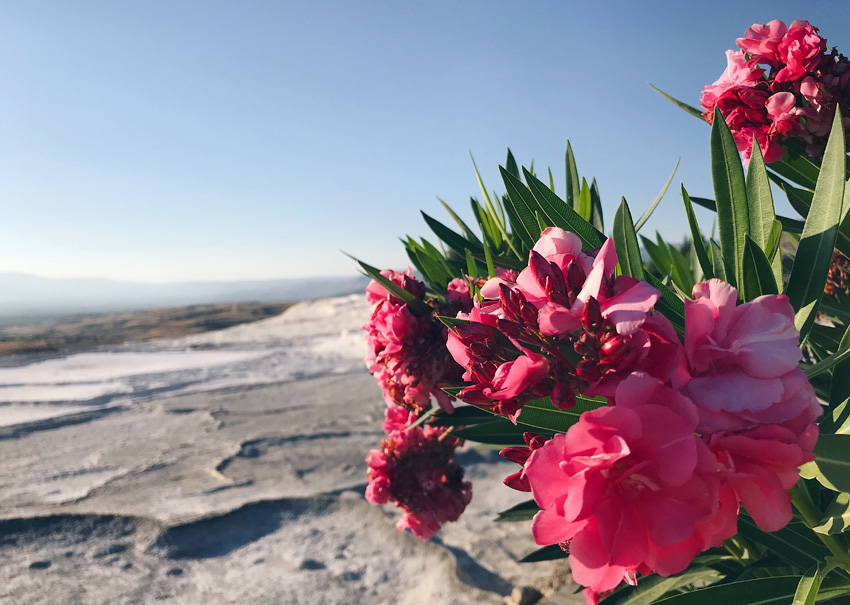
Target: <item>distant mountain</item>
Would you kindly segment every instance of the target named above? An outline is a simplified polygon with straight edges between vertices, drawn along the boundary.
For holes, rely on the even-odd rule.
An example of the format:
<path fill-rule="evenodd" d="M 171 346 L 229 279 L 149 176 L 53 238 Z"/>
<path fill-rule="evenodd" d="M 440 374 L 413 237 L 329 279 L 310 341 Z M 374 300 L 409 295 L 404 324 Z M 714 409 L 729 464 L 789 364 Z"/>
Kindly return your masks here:
<path fill-rule="evenodd" d="M 0 325 L 21 324 L 69 314 L 110 312 L 142 310 L 160 307 L 196 304 L 234 302 L 283 302 L 335 296 L 364 291 L 369 278 L 358 276 L 215 282 L 209 281 L 166 283 L 146 283 L 101 279 L 68 279 L 46 278 L 20 273 L 0 273 Z"/>

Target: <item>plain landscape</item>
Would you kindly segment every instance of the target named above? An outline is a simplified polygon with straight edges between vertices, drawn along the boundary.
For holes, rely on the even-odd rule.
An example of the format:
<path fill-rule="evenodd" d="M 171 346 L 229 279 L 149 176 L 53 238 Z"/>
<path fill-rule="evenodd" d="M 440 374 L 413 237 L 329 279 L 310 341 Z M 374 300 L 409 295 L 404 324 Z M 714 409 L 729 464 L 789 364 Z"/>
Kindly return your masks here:
<path fill-rule="evenodd" d="M 363 367 L 362 325 L 368 311 L 361 294 L 294 304 L 282 314 L 224 329 L 144 342 L 116 344 L 0 368 L 0 557 L 0 602 L 7 603 L 340 603 L 580 603 L 564 560 L 528 566 L 517 561 L 536 548 L 525 523 L 492 523 L 496 513 L 529 497 L 500 484 L 515 468 L 492 451 L 465 447 L 457 456 L 473 486 L 473 501 L 461 518 L 426 543 L 393 527 L 399 513 L 392 506 L 376 507 L 365 502 L 365 454 L 380 443 L 384 404 L 377 386 Z"/>

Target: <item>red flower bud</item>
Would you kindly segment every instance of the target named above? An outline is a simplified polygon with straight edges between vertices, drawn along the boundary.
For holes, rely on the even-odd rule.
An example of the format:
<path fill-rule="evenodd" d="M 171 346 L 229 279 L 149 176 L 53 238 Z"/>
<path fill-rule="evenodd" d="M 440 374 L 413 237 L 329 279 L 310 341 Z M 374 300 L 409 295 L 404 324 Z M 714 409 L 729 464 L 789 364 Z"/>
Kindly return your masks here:
<path fill-rule="evenodd" d="M 594 334 L 601 328 L 603 321 L 600 304 L 597 299 L 591 296 L 584 305 L 582 312 L 582 320 L 587 331 Z"/>

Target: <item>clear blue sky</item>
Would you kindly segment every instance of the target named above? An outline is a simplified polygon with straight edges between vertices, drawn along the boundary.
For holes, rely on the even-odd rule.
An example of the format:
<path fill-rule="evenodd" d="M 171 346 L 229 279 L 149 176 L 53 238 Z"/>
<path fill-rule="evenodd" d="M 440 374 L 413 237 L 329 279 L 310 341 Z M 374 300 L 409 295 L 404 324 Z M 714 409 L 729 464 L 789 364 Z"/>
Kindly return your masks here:
<path fill-rule="evenodd" d="M 622 194 L 638 216 L 652 199 L 682 155 L 675 184 L 646 230 L 681 240 L 686 224 L 677 189 L 681 179 L 693 195 L 710 195 L 707 127 L 663 100 L 647 86 L 647 81 L 692 104 L 725 67 L 724 53 L 751 23 L 804 18 L 819 26 L 828 43 L 850 51 L 850 3 L 750 2 L 745 3 L 441 1 L 433 2 L 218 2 L 212 1 L 72 2 L 10 0 L 0 7 L 0 270 L 66 277 L 104 277 L 135 280 L 244 279 L 353 274 L 356 269 L 340 248 L 382 268 L 407 265 L 398 236 L 427 234 L 419 209 L 447 220 L 435 196 L 465 211 L 477 187 L 468 153 L 472 150 L 488 188 L 502 190 L 497 169 L 509 145 L 520 163 L 551 167 L 562 195 L 566 138 L 571 139 L 581 173 L 598 179 L 608 225 Z M 709 230 L 711 215 L 699 215 Z"/>

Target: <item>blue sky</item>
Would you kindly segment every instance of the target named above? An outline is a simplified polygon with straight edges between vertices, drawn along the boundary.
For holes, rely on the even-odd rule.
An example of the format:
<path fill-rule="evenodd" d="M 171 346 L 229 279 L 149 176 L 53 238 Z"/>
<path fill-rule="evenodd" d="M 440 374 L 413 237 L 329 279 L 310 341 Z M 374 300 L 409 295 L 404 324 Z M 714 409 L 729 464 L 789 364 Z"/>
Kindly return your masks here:
<path fill-rule="evenodd" d="M 572 142 L 581 175 L 597 177 L 608 224 L 622 194 L 638 216 L 660 189 L 681 154 L 676 183 L 645 230 L 681 240 L 686 226 L 677 184 L 682 180 L 693 195 L 710 195 L 708 128 L 657 96 L 647 81 L 696 106 L 702 87 L 714 81 L 725 67 L 724 51 L 754 22 L 803 18 L 820 27 L 829 44 L 847 52 L 848 3 L 728 2 L 710 5 L 676 2 L 596 2 L 438 1 L 426 3 L 384 2 L 58 2 L 11 0 L 0 11 L 0 270 L 66 277 L 101 277 L 147 281 L 255 279 L 353 274 L 356 268 L 340 249 L 384 268 L 407 265 L 398 236 L 428 234 L 418 210 L 448 221 L 435 195 L 468 215 L 468 197 L 479 193 L 468 152 L 472 152 L 489 188 L 502 190 L 497 170 L 509 146 L 520 163 L 552 168 L 562 195 L 566 139 Z M 709 230 L 711 214 L 699 216 Z"/>

